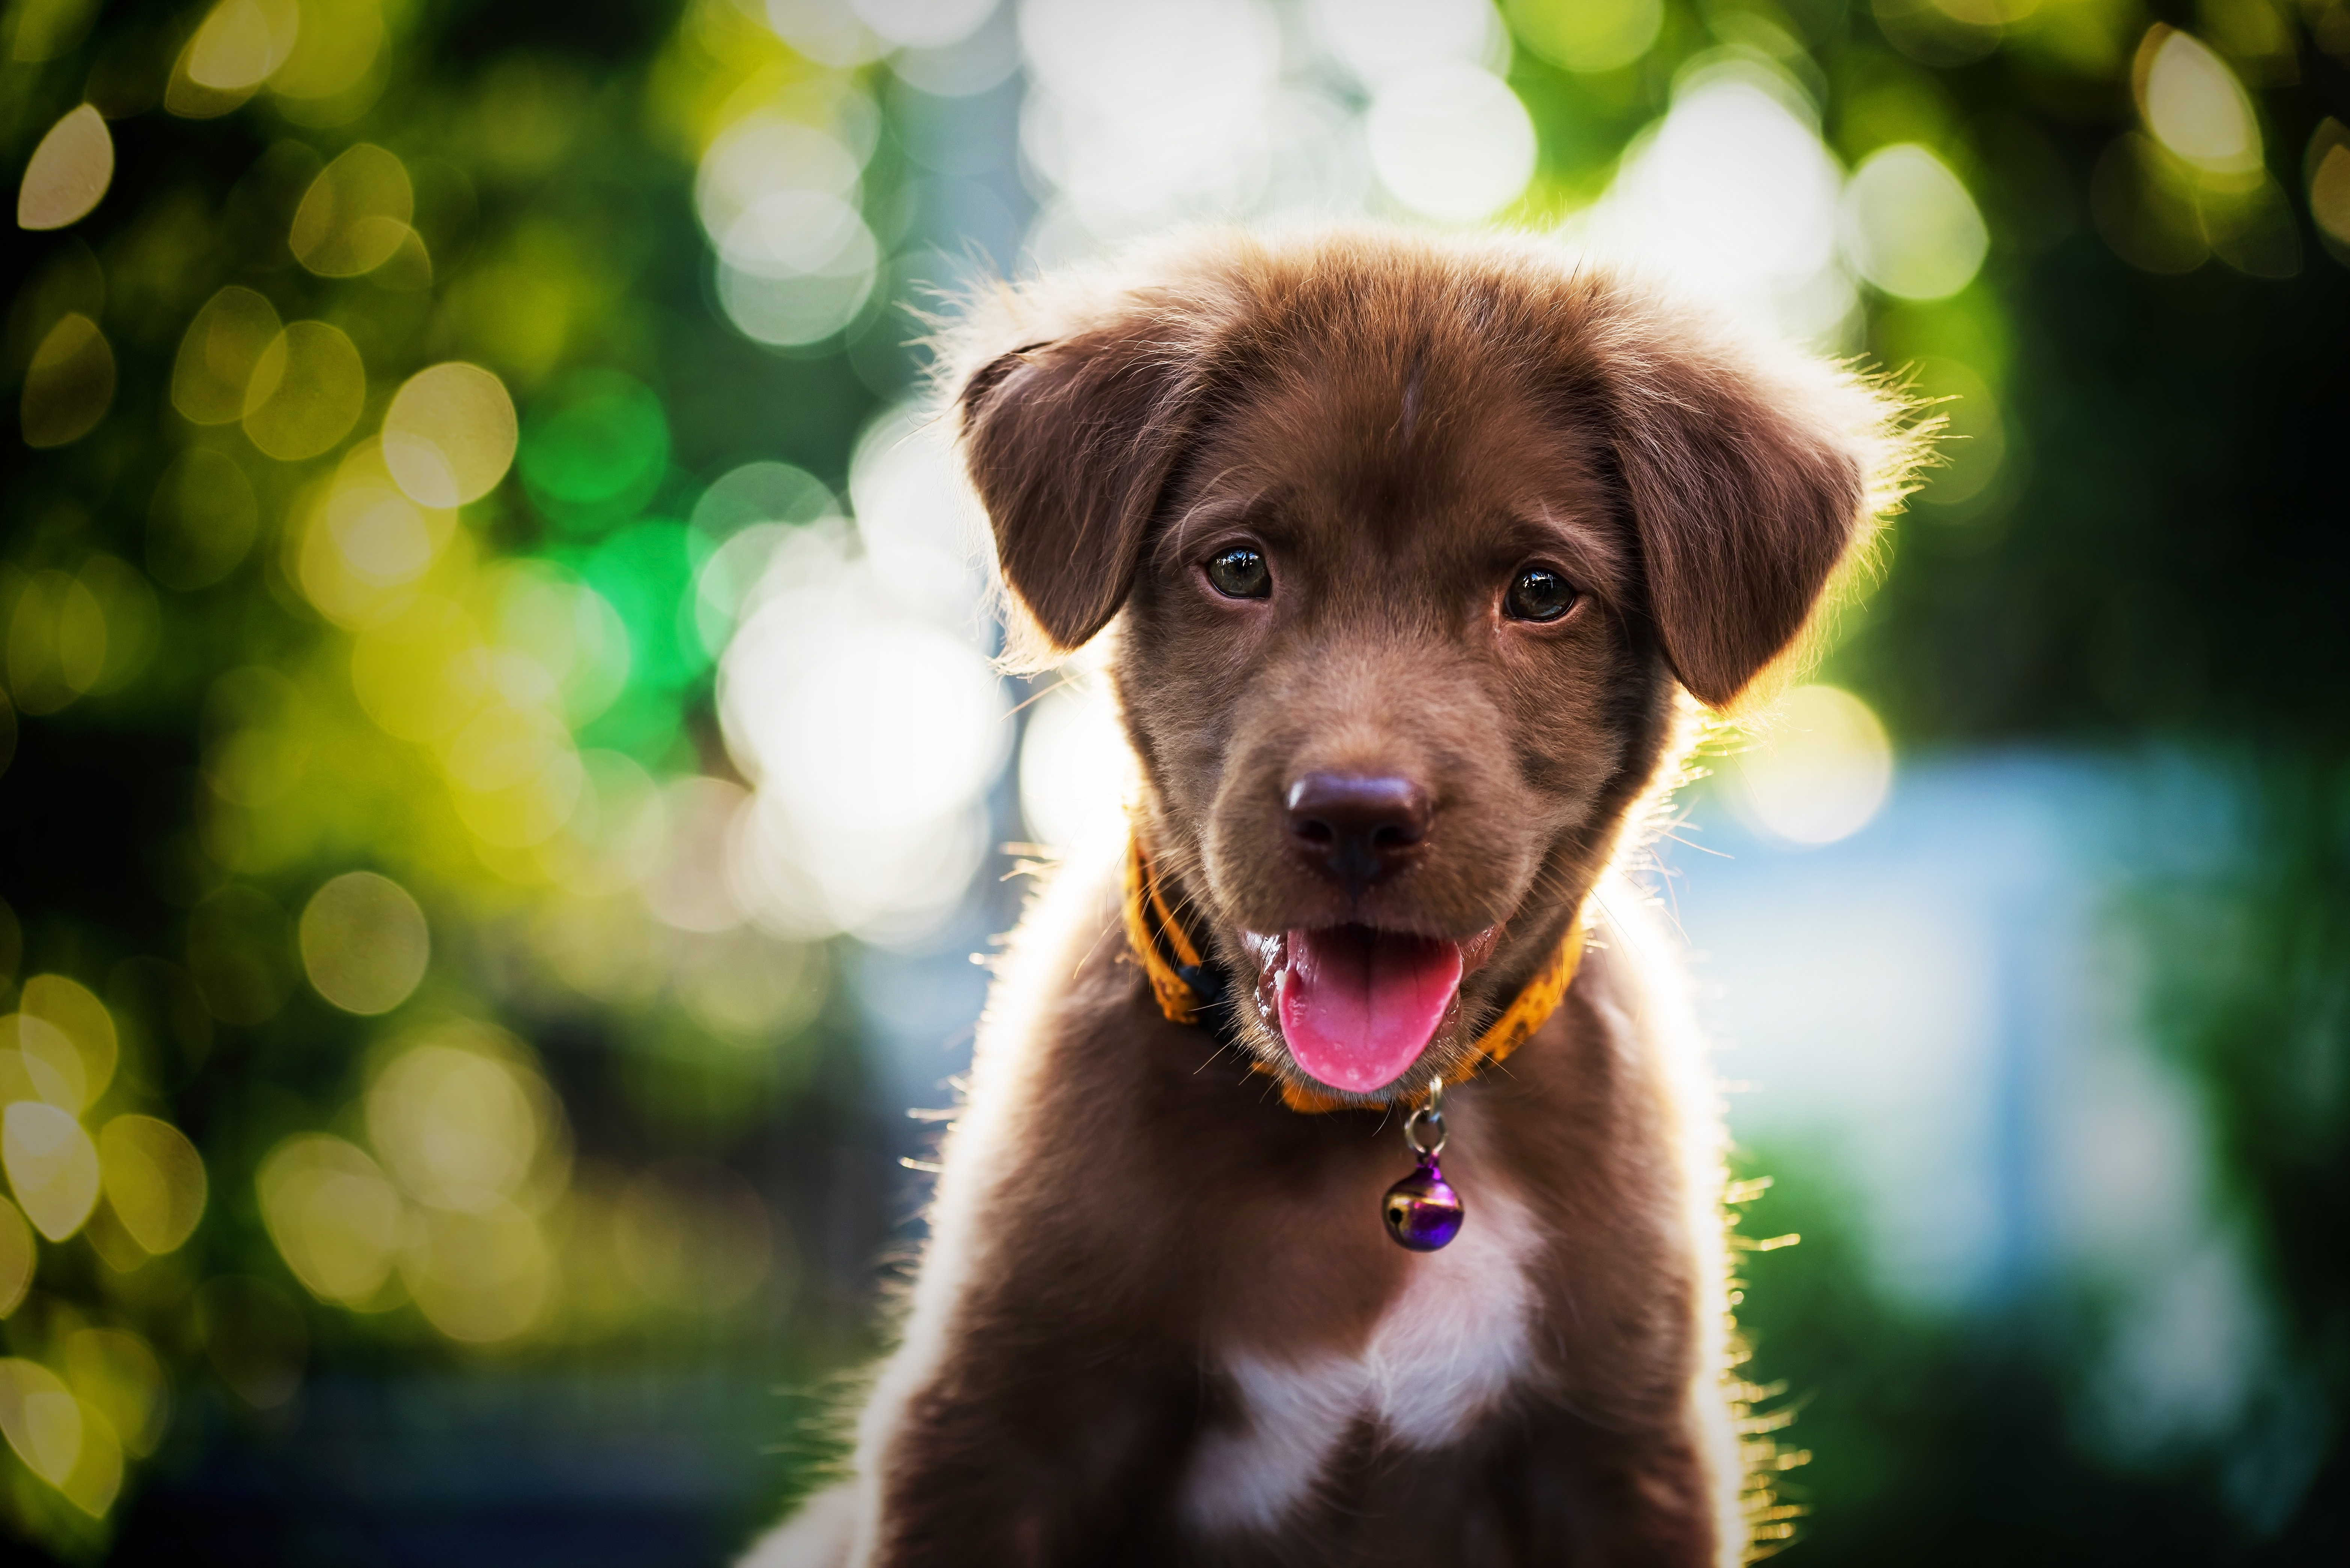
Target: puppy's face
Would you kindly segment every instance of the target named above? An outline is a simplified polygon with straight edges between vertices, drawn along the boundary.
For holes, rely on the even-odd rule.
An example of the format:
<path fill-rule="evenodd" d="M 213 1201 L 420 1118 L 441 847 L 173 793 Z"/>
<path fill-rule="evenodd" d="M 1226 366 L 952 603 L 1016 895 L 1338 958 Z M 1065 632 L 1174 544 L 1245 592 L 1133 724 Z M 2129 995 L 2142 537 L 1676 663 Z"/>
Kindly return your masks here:
<path fill-rule="evenodd" d="M 1634 547 L 1607 476 L 1605 434 L 1465 344 L 1451 353 L 1307 354 L 1237 393 L 1193 440 L 1128 597 L 1114 679 L 1150 789 L 1156 853 L 1176 868 L 1236 991 L 1237 1013 L 1254 1049 L 1328 1090 L 1367 1095 L 1451 1066 L 1512 990 L 1547 958 L 1630 801 L 1652 772 L 1670 703 L 1670 673 L 1637 606 Z"/>
<path fill-rule="evenodd" d="M 1376 1102 L 1460 1064 L 1508 997 L 1550 957 L 1659 764 L 1680 686 L 1710 703 L 1728 701 L 1791 642 L 1866 517 L 1870 481 L 1898 462 L 1877 396 L 1825 369 L 1759 356 L 1602 274 L 1505 242 L 1440 243 L 1358 232 L 1270 243 L 1213 237 L 1159 260 L 1124 287 L 1039 283 L 1004 306 L 1023 346 L 972 363 L 958 400 L 969 468 L 990 513 L 1007 586 L 1050 647 L 1073 648 L 1123 614 L 1114 678 L 1149 785 L 1139 832 L 1232 979 L 1245 1041 L 1265 1064 L 1311 1093 Z"/>

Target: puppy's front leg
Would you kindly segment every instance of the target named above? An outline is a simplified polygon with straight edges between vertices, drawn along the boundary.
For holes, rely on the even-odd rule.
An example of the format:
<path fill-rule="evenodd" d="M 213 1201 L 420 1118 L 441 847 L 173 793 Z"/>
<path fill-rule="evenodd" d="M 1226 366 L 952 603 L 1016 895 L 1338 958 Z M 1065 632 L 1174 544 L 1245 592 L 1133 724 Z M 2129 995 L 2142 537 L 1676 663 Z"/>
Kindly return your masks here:
<path fill-rule="evenodd" d="M 1704 1434 L 1675 1422 L 1649 1430 L 1604 1428 L 1561 1409 L 1535 1418 L 1514 1459 L 1523 1514 L 1520 1531 L 1525 1561 L 1604 1564 L 1610 1568 L 1717 1568 L 1740 1562 L 1746 1542 L 1742 1523 L 1735 1515 L 1734 1485 L 1726 1493 Z"/>
<path fill-rule="evenodd" d="M 870 1562 L 891 1568 L 1001 1563 L 1008 1568 L 1131 1561 L 1165 1519 L 1168 1481 L 1191 1431 L 1195 1379 L 1163 1364 L 1101 1348 L 1073 1368 L 1047 1331 L 1024 1344 L 1024 1335 L 972 1339 L 962 1354 L 908 1405 L 881 1482 L 880 1537 Z"/>
<path fill-rule="evenodd" d="M 1201 1399 L 1198 1352 L 1199 1252 L 1180 1184 L 1166 1178 L 1200 1136 L 1177 1102 L 1196 1094 L 1197 1037 L 1159 1018 L 1122 952 L 1114 880 L 1067 878 L 1056 883 L 1015 939 L 978 1044 L 967 1107 L 945 1146 L 931 1248 L 916 1282 L 903 1345 L 882 1378 L 860 1447 L 868 1511 L 862 1560 L 880 1565 L 1130 1562 L 1156 1521 L 1164 1521 Z"/>

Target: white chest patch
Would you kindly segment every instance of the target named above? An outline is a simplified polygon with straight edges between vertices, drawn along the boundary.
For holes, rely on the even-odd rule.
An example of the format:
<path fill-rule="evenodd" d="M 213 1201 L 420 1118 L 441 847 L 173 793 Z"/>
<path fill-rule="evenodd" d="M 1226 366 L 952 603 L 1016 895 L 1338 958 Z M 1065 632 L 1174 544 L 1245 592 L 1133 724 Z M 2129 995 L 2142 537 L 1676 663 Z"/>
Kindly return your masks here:
<path fill-rule="evenodd" d="M 1240 1395 L 1242 1420 L 1202 1439 L 1185 1480 L 1184 1511 L 1194 1525 L 1210 1532 L 1273 1528 L 1312 1491 L 1352 1424 L 1373 1418 L 1387 1440 L 1426 1450 L 1456 1440 L 1528 1367 L 1533 1292 L 1524 1269 L 1538 1242 L 1530 1217 L 1514 1196 L 1489 1186 L 1479 1192 L 1467 1226 L 1449 1248 L 1412 1259 L 1405 1287 L 1388 1305 L 1359 1355 L 1327 1355 L 1276 1361 L 1243 1349 L 1226 1353 L 1222 1364 Z"/>

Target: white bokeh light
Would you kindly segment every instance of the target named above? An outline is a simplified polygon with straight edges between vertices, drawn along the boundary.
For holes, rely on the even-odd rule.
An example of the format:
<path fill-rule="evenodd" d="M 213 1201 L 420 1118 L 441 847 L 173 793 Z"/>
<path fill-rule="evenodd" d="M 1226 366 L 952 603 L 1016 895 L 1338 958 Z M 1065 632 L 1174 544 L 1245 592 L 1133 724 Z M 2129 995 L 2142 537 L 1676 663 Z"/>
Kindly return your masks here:
<path fill-rule="evenodd" d="M 813 826 L 766 794 L 755 797 L 738 821 L 730 866 L 759 928 L 789 940 L 813 940 L 843 931 L 882 945 L 917 942 L 951 915 L 983 862 L 989 846 L 987 814 L 980 805 L 938 820 L 894 824 L 882 830 Z"/>
<path fill-rule="evenodd" d="M 1019 759 L 1019 795 L 1029 833 L 1037 844 L 1057 851 L 1081 851 L 1124 832 L 1127 804 L 1133 789 L 1133 763 L 1112 701 L 1098 677 L 1076 673 L 1035 701 L 1029 711 Z"/>
<path fill-rule="evenodd" d="M 782 277 L 824 271 L 847 250 L 858 244 L 855 232 L 864 228 L 862 217 L 855 205 L 825 192 L 785 190 L 762 194 L 715 239 L 720 256 L 731 267 L 765 276 Z M 869 234 L 862 244 L 870 250 Z"/>
<path fill-rule="evenodd" d="M 860 211 L 863 164 L 872 144 L 860 134 L 870 103 L 847 95 L 791 107 L 831 120 L 858 142 L 780 109 L 758 110 L 732 124 L 713 140 L 699 165 L 695 191 L 697 214 L 718 255 L 718 296 L 727 317 L 739 330 L 757 341 L 784 348 L 816 343 L 839 331 L 855 319 L 873 295 L 880 250 Z"/>
<path fill-rule="evenodd" d="M 1243 213 L 1251 209 L 1268 175 L 1268 116 L 1281 72 L 1280 27 L 1262 0 L 1128 0 L 1107 5 L 1092 0 L 1022 0 L 1018 23 L 1032 88 L 1022 112 L 1021 146 L 1031 164 L 1075 206 L 1085 229 L 1104 239 L 1121 237 L 1173 218 Z"/>
<path fill-rule="evenodd" d="M 722 244 L 739 220 L 765 197 L 790 192 L 818 193 L 853 203 L 858 198 L 863 161 L 840 139 L 816 127 L 775 112 L 759 112 L 734 122 L 712 141 L 698 168 L 695 187 L 696 213 L 713 242 Z"/>
<path fill-rule="evenodd" d="M 875 420 L 861 436 L 852 456 L 849 487 L 858 529 L 871 571 L 892 583 L 892 591 L 906 608 L 992 652 L 993 627 L 983 613 L 987 591 L 989 551 L 983 509 L 964 479 L 941 426 L 916 404 L 901 404 Z"/>
<path fill-rule="evenodd" d="M 1021 149 L 1043 197 L 1025 247 L 1030 260 L 1045 267 L 1089 258 L 1135 236 L 1191 220 L 1289 222 L 1406 211 L 1447 223 L 1477 222 L 1505 207 L 1525 189 L 1534 166 L 1536 137 L 1526 112 L 1503 78 L 1510 60 L 1508 31 L 1489 0 L 1310 0 L 1300 14 L 1257 0 L 1021 0 L 1017 24 L 1032 87 L 1022 113 Z"/>
<path fill-rule="evenodd" d="M 886 51 L 886 42 L 866 25 L 847 0 L 764 0 L 767 24 L 786 44 L 813 61 L 837 68 L 852 67 L 870 62 Z"/>
<path fill-rule="evenodd" d="M 1841 209 L 1844 250 L 1858 273 L 1885 292 L 1905 298 L 1937 299 L 1957 293 L 1974 278 L 1988 253 L 1989 233 L 1965 185 L 1927 148 L 1907 142 L 1877 151 L 1861 163 L 1846 188 Z"/>
<path fill-rule="evenodd" d="M 691 513 L 693 528 L 715 545 L 697 573 L 692 617 L 703 647 L 714 656 L 722 654 L 733 631 L 756 606 L 755 596 L 775 551 L 801 525 L 827 521 L 840 528 L 838 503 L 827 485 L 798 467 L 771 460 L 741 464 L 708 486 Z"/>
<path fill-rule="evenodd" d="M 1360 130 L 1369 163 L 1389 196 L 1411 211 L 1443 221 L 1470 223 L 1488 216 L 1520 195 L 1533 171 L 1537 140 L 1529 116 L 1503 79 L 1510 57 L 1509 31 L 1488 0 L 1312 0 L 1306 15 L 1314 37 L 1370 96 Z M 1349 192 L 1349 205 L 1361 206 L 1364 192 Z"/>
<path fill-rule="evenodd" d="M 1315 40 L 1361 81 L 1371 86 L 1442 65 L 1462 63 L 1478 66 L 1498 74 L 1506 71 L 1510 52 L 1508 29 L 1488 0 L 1311 0 L 1305 10 Z"/>
<path fill-rule="evenodd" d="M 1882 806 L 1892 783 L 1893 761 L 1889 740 L 1878 718 L 1857 697 L 1835 687 L 1815 684 L 1799 687 L 1781 699 L 1755 748 L 1737 754 L 1728 771 L 1732 785 L 1731 799 L 1757 826 L 1783 842 L 1820 846 L 1847 837 L 1867 825 Z"/>
<path fill-rule="evenodd" d="M 985 22 L 995 8 L 998 0 L 849 0 L 849 8 L 869 30 L 894 46 L 916 48 L 941 48 L 965 38 Z"/>
<path fill-rule="evenodd" d="M 873 296 L 880 258 L 878 244 L 861 218 L 835 202 L 847 218 L 837 229 L 838 245 L 820 260 L 803 266 L 795 257 L 769 253 L 746 262 L 743 231 L 755 226 L 772 233 L 789 233 L 785 223 L 767 228 L 767 202 L 741 223 L 722 249 L 718 279 L 719 298 L 730 320 L 750 338 L 776 347 L 795 347 L 816 343 L 847 327 Z"/>
<path fill-rule="evenodd" d="M 812 936 L 841 929 L 886 939 L 917 930 L 954 905 L 985 850 L 984 795 L 1002 767 L 1011 732 L 1001 680 L 971 640 L 939 625 L 931 600 L 901 594 L 899 574 L 859 552 L 845 530 L 819 525 L 795 529 L 776 545 L 745 619 L 721 661 L 717 704 L 730 753 L 756 793 L 733 824 L 730 857 L 736 897 L 759 924 L 784 936 Z"/>
<path fill-rule="evenodd" d="M 855 602 L 881 596 L 844 587 L 821 606 L 795 592 L 768 602 L 730 648 L 730 670 L 767 676 L 754 704 L 729 706 L 729 737 L 742 743 L 737 760 L 799 820 L 816 826 L 869 832 L 950 816 L 974 799 L 993 776 L 1005 748 L 1004 703 L 993 671 L 962 643 L 931 626 L 898 619 L 880 606 Z"/>
<path fill-rule="evenodd" d="M 1836 261 L 1841 171 L 1820 140 L 1809 106 L 1793 85 L 1752 59 L 1736 58 L 1695 70 L 1684 78 L 1666 118 L 1634 140 L 1615 183 L 1600 202 L 1565 225 L 1568 234 L 1676 277 L 1733 306 L 1761 314 L 1792 336 L 1816 340 L 1835 336 L 1851 317 L 1856 301 L 1851 282 Z"/>
<path fill-rule="evenodd" d="M 2143 76 L 2142 104 L 2148 126 L 2166 148 L 2181 159 L 2209 172 L 2240 175 L 2256 172 L 2262 165 L 2262 135 L 2251 98 L 2226 62 L 2201 42 L 2186 33 L 2170 32 L 2158 43 Z"/>
<path fill-rule="evenodd" d="M 1534 171 L 1536 135 L 1525 109 L 1505 83 L 1482 67 L 1455 61 L 1390 78 L 1379 86 L 1367 119 L 1367 137 L 1372 161 L 1383 185 L 1402 203 L 1430 217 L 1469 223 L 1490 215 L 1517 198 Z"/>
<path fill-rule="evenodd" d="M 969 35 L 943 47 L 909 46 L 898 49 L 889 58 L 890 69 L 902 82 L 935 98 L 960 98 L 991 91 L 1019 69 L 1021 58 L 1014 8 L 1008 0 L 991 5 L 985 17 Z"/>

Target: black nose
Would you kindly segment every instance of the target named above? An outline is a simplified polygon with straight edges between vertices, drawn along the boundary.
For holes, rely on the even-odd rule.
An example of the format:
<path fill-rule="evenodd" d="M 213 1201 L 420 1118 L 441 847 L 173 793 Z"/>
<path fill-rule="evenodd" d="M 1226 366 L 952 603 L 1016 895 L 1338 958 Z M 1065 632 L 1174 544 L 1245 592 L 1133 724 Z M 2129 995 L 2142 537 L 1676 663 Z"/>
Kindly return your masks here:
<path fill-rule="evenodd" d="M 1291 846 L 1317 869 L 1357 890 L 1396 873 L 1415 855 L 1427 835 L 1430 812 L 1425 793 L 1410 780 L 1390 776 L 1369 776 L 1316 772 L 1304 775 L 1291 785 L 1287 794 L 1288 827 Z"/>

